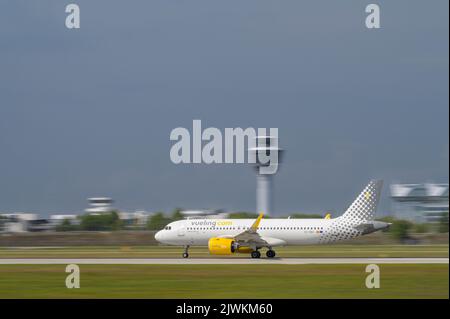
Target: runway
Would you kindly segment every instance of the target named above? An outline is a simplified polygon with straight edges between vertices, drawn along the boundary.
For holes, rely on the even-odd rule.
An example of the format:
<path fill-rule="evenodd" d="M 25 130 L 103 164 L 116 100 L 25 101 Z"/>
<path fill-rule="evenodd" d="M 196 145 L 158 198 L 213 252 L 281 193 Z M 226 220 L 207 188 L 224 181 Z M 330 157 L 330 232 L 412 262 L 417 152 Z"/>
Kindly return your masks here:
<path fill-rule="evenodd" d="M 192 258 L 186 259 L 178 258 L 158 258 L 136 259 L 97 259 L 79 258 L 77 259 L 0 259 L 0 265 L 12 265 L 17 264 L 29 265 L 78 264 L 103 265 L 199 265 L 245 265 L 249 264 L 253 265 L 262 264 L 296 264 L 300 265 L 305 264 L 449 264 L 449 258 L 277 258 L 271 259 L 263 258 L 259 259 L 243 258 Z"/>

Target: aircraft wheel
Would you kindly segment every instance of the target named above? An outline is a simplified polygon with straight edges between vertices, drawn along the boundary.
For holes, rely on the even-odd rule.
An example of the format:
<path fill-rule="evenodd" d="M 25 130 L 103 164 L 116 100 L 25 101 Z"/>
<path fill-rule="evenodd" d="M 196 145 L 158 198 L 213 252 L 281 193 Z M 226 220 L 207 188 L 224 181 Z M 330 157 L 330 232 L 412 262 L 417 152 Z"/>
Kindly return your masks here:
<path fill-rule="evenodd" d="M 189 254 L 187 253 L 183 253 L 182 257 L 183 255 L 183 258 L 188 258 L 189 256 Z"/>
<path fill-rule="evenodd" d="M 261 255 L 259 251 L 255 250 L 256 251 L 252 251 L 251 256 L 253 258 L 260 258 Z"/>
<path fill-rule="evenodd" d="M 275 251 L 271 250 L 269 250 L 266 252 L 266 256 L 269 258 L 274 258 L 276 254 Z"/>

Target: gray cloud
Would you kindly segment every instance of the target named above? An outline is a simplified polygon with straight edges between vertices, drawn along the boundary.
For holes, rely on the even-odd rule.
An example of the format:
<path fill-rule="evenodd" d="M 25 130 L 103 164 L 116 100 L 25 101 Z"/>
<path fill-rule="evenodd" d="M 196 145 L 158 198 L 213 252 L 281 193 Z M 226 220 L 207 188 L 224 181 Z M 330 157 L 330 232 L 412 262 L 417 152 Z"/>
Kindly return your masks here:
<path fill-rule="evenodd" d="M 371 177 L 400 182 L 448 181 L 448 1 L 379 1 L 382 9 L 382 30 L 370 31 L 364 28 L 364 3 L 349 1 L 152 1 L 75 1 L 82 9 L 81 30 L 71 31 L 64 28 L 64 2 L 44 0 L 38 2 L 22 1 L 3 1 L 0 5 L 0 211 L 37 211 L 42 213 L 80 211 L 85 207 L 85 198 L 94 195 L 107 195 L 116 198 L 118 206 L 127 209 L 169 210 L 177 206 L 192 208 L 205 207 L 254 210 L 254 172 L 246 165 L 176 166 L 169 160 L 169 131 L 178 126 L 191 127 L 193 119 L 201 119 L 204 126 L 227 127 L 278 127 L 282 146 L 287 149 L 284 165 L 276 178 L 276 208 L 277 212 L 343 210 Z M 389 210 L 388 194 L 385 190 L 381 210 Z"/>

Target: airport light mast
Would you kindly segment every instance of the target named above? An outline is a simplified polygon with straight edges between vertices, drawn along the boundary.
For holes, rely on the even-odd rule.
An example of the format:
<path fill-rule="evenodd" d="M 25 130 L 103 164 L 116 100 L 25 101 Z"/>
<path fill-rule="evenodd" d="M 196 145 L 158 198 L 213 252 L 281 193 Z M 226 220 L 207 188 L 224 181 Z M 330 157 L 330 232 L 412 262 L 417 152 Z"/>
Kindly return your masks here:
<path fill-rule="evenodd" d="M 256 136 L 256 147 L 249 148 L 249 156 L 253 156 L 256 161 L 254 166 L 256 173 L 256 204 L 257 214 L 262 212 L 267 216 L 271 216 L 273 207 L 273 180 L 275 173 L 267 174 L 262 173 L 261 168 L 271 165 L 277 165 L 277 169 L 279 169 L 280 160 L 283 150 L 278 147 L 278 137 L 272 136 Z M 272 152 L 277 152 L 277 163 L 265 163 L 261 161 L 261 155 L 270 156 Z"/>

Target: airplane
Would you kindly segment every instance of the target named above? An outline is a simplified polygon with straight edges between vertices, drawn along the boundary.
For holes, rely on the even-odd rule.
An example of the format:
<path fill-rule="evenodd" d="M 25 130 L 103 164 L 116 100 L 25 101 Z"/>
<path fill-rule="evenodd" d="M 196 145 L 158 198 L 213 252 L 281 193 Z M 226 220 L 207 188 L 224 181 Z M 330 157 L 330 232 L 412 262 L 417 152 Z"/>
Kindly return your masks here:
<path fill-rule="evenodd" d="M 264 219 L 261 212 L 256 220 L 250 219 L 188 219 L 171 222 L 155 234 L 155 239 L 162 244 L 184 246 L 183 258 L 189 258 L 188 249 L 192 246 L 207 246 L 211 255 L 232 255 L 238 253 L 245 253 L 250 254 L 252 258 L 261 258 L 260 248 L 267 248 L 266 254 L 267 258 L 274 258 L 276 254 L 273 248 L 281 246 L 296 245 L 328 244 L 343 240 L 347 240 L 388 228 L 390 223 L 373 220 L 379 200 L 383 181 L 379 180 L 372 180 L 368 184 L 354 201 L 342 215 L 334 219 L 328 214 L 324 219 Z"/>

